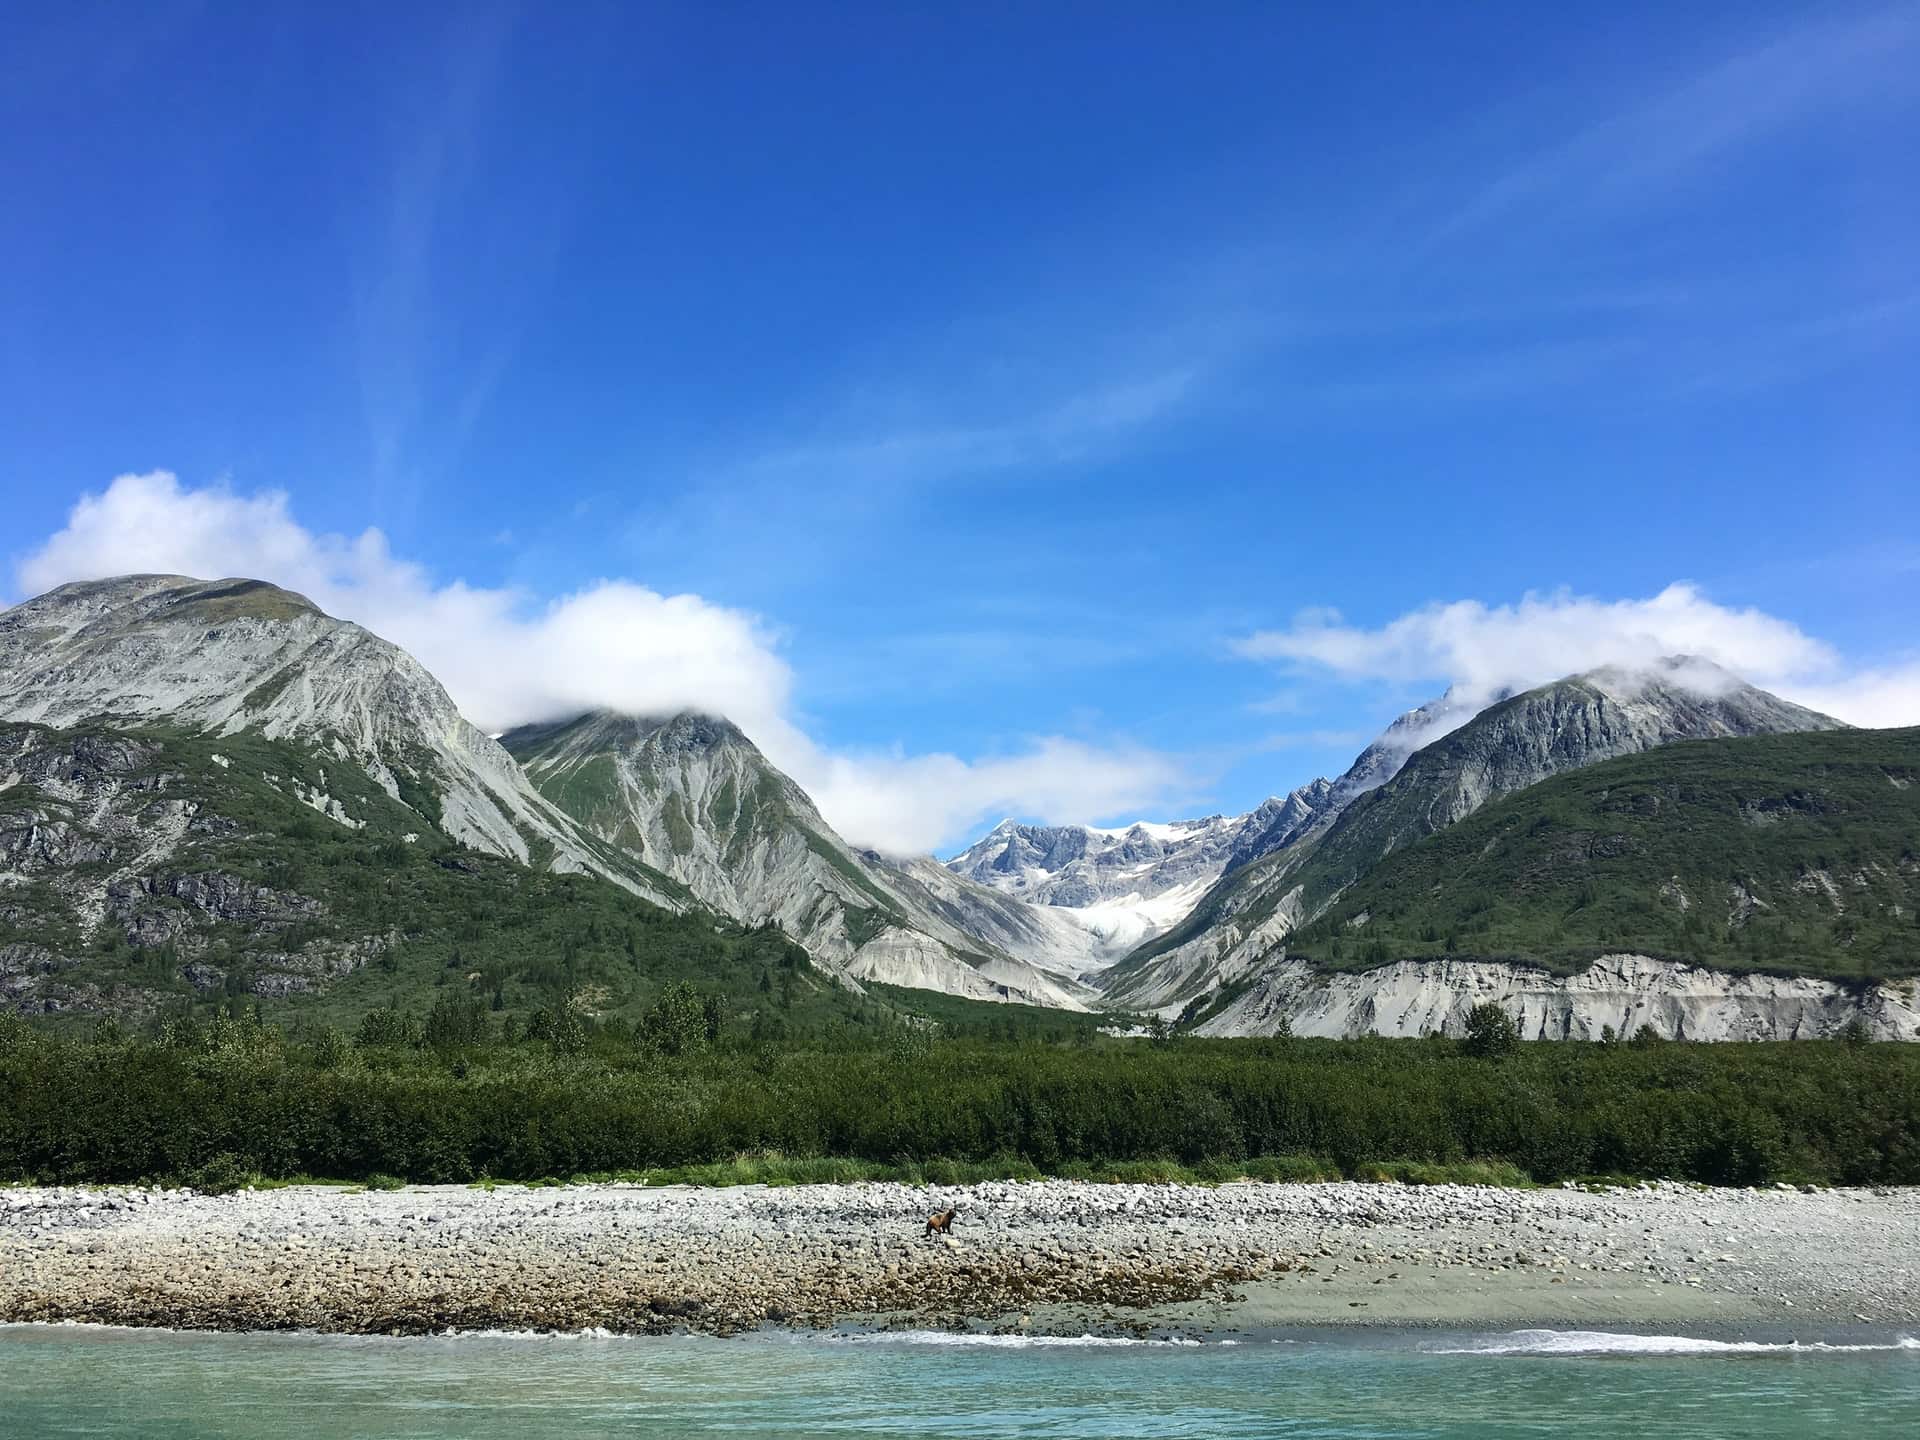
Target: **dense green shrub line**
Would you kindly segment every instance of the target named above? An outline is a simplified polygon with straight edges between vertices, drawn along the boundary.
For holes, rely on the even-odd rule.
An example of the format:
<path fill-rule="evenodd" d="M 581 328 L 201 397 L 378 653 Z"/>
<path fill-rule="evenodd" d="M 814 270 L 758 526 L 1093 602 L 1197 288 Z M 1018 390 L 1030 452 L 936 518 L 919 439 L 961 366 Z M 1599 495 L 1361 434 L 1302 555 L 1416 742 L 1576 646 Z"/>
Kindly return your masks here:
<path fill-rule="evenodd" d="M 1051 1174 L 1097 1164 L 1166 1160 L 1194 1167 L 1268 1156 L 1319 1156 L 1350 1175 L 1380 1164 L 1506 1163 L 1541 1181 L 1598 1173 L 1746 1184 L 1782 1179 L 1851 1183 L 1920 1183 L 1920 1049 L 1889 1044 L 1647 1045 L 1528 1044 L 1491 1058 L 1449 1040 L 1081 1042 L 1065 1044 L 939 1040 L 909 1029 L 858 1047 L 781 1049 L 711 1043 L 689 1018 L 690 1034 L 663 1044 L 642 1034 L 567 1036 L 453 1047 L 354 1043 L 330 1029 L 296 1037 L 247 1019 L 172 1027 L 158 1039 L 76 1038 L 0 1023 L 0 1177 L 69 1181 L 128 1181 L 186 1176 L 220 1158 L 260 1175 L 458 1181 L 708 1165 L 755 1153 L 901 1164 L 1011 1157 Z"/>

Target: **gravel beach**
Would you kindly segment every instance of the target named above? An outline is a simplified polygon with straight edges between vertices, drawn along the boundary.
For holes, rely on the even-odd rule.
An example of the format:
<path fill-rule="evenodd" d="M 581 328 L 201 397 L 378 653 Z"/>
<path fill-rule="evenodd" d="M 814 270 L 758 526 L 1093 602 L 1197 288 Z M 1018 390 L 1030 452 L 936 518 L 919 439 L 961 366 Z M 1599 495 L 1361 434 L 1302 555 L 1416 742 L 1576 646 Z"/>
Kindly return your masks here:
<path fill-rule="evenodd" d="M 1920 1190 L 1702 1190 L 1670 1184 L 1602 1192 L 1365 1184 L 1104 1185 L 1042 1181 L 919 1190 L 887 1183 L 717 1190 L 596 1184 L 553 1188 L 416 1186 L 386 1193 L 308 1185 L 222 1196 L 128 1188 L 23 1188 L 0 1191 L 0 1320 L 374 1333 L 499 1329 L 734 1333 L 766 1325 L 933 1325 L 1064 1332 L 1217 1334 L 1299 1323 L 1543 1324 L 1787 1321 L 1896 1322 L 1920 1319 Z M 925 1236 L 925 1216 L 953 1205 L 959 1211 L 951 1239 Z"/>

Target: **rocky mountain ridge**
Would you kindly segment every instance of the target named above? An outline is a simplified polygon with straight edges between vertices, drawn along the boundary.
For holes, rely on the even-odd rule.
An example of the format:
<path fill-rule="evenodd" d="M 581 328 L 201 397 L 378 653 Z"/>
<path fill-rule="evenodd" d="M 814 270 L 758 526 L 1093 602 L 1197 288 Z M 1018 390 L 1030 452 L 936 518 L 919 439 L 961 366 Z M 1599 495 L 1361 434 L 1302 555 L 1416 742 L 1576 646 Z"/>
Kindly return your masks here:
<path fill-rule="evenodd" d="M 1643 670 L 1604 669 L 1566 678 L 1496 703 L 1405 758 L 1389 780 L 1370 786 L 1323 822 L 1222 877 L 1181 924 L 1118 963 L 1102 982 L 1110 1001 L 1131 1008 L 1178 1009 L 1209 991 L 1240 982 L 1299 925 L 1312 919 L 1347 884 L 1396 847 L 1408 845 L 1464 817 L 1491 798 L 1524 788 L 1557 773 L 1680 740 L 1833 728 L 1840 722 L 1786 702 L 1689 656 Z"/>
<path fill-rule="evenodd" d="M 865 1002 L 777 932 L 725 923 L 703 908 L 669 912 L 587 871 L 555 872 L 453 843 L 363 772 L 315 746 L 246 729 L 219 735 L 168 724 L 115 724 L 89 720 L 64 729 L 0 721 L 0 1008 L 41 1016 L 107 1016 L 144 1023 L 204 1006 L 268 1006 L 352 1031 L 370 1010 L 399 1005 L 470 1026 L 491 1011 L 521 1025 L 539 1011 L 634 1019 L 665 986 L 685 981 L 722 1000 L 733 1014 L 773 1005 L 780 1024 L 845 1023 Z M 324 787 L 354 824 L 318 811 L 301 796 Z"/>
<path fill-rule="evenodd" d="M 1703 1036 L 1808 1034 L 1854 1005 L 1815 977 L 1739 976 L 1621 950 L 1612 971 L 1567 976 L 1482 957 L 1401 960 L 1338 976 L 1286 946 L 1384 860 L 1551 776 L 1683 740 L 1827 729 L 1838 724 L 1684 657 L 1645 670 L 1595 670 L 1479 708 L 1452 694 L 1401 718 L 1338 779 L 1315 781 L 1246 815 L 1114 828 L 1004 825 L 952 861 L 884 856 L 847 845 L 738 728 L 707 716 L 587 716 L 514 734 L 513 753 L 466 722 L 438 682 L 402 650 L 286 591 L 257 581 L 135 576 L 65 586 L 0 614 L 0 992 L 21 1008 L 113 1008 L 150 981 L 231 995 L 314 995 L 373 964 L 450 943 L 440 906 L 468 907 L 473 884 L 543 920 L 568 965 L 624 924 L 629 957 L 661 909 L 692 912 L 674 954 L 757 955 L 761 988 L 789 937 L 855 993 L 866 980 L 1076 1009 L 1093 1005 L 1197 1014 L 1207 1033 L 1264 1033 L 1281 1024 L 1401 1030 L 1457 1021 L 1455 996 L 1540 994 L 1539 1033 L 1579 1034 L 1638 983 L 1671 1000 L 1653 1022 Z M 612 880 L 646 903 L 569 932 L 566 895 L 541 878 L 585 873 Z M 1872 1025 L 1905 1036 L 1911 995 L 1872 998 Z M 503 986 L 515 972 L 505 957 L 475 982 Z M 353 877 L 367 867 L 392 874 L 372 891 Z"/>
<path fill-rule="evenodd" d="M 1119 829 L 1076 825 L 1043 826 L 1007 820 L 944 865 L 956 875 L 1012 899 L 1053 910 L 1096 937 L 1099 958 L 1114 958 L 1178 922 L 1219 875 L 1249 836 L 1272 825 L 1286 802 L 1271 800 L 1253 813 L 1231 817 L 1218 815 L 1166 823 L 1140 822 Z"/>
<path fill-rule="evenodd" d="M 749 924 L 772 920 L 822 962 L 854 979 L 936 989 L 971 997 L 1080 1008 L 1086 993 L 1066 967 L 1052 971 L 1043 963 L 1060 952 L 1059 936 L 1044 936 L 1034 919 L 979 894 L 929 894 L 922 868 L 856 850 L 837 836 L 802 789 L 779 770 L 731 722 L 694 712 L 648 718 L 597 712 L 507 733 L 501 740 L 545 796 L 601 838 L 678 880 L 706 905 Z"/>
<path fill-rule="evenodd" d="M 1160 822 L 1142 821 L 1120 827 L 1022 824 L 1009 818 L 945 864 L 957 874 L 1006 895 L 1059 912 L 1097 937 L 1097 960 L 1110 964 L 1180 924 L 1223 875 L 1326 829 L 1351 802 L 1391 779 L 1411 753 L 1477 714 L 1483 705 L 1452 692 L 1400 716 L 1337 779 L 1318 778 L 1245 814 Z"/>
<path fill-rule="evenodd" d="M 594 871 L 663 906 L 685 904 L 680 888 L 592 838 L 538 795 L 507 751 L 464 718 L 439 682 L 412 655 L 361 627 L 327 615 L 302 596 L 253 579 L 202 581 L 180 576 L 144 575 L 66 585 L 0 613 L 0 719 L 66 727 L 94 718 L 177 725 L 218 735 L 245 731 L 316 746 L 344 766 L 352 766 L 453 840 L 541 868 Z M 323 776 L 298 798 L 340 824 L 364 824 L 334 793 Z"/>

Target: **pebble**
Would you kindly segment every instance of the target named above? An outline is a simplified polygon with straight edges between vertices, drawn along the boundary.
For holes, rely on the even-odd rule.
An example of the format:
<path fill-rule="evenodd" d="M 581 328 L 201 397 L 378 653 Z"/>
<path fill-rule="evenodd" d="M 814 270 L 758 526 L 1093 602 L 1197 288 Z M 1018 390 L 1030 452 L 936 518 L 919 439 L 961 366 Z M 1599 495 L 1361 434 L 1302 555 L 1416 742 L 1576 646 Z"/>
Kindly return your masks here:
<path fill-rule="evenodd" d="M 1430 1273 L 1433 1288 L 1555 1284 L 1564 1299 L 1536 1302 L 1571 1318 L 1581 1297 L 1623 1284 L 1672 1285 L 1818 1316 L 1910 1320 L 1920 1306 L 1920 1192 L 1705 1191 L 1669 1184 L 1606 1192 L 1366 1185 L 1094 1185 L 1055 1181 L 921 1189 L 889 1184 L 715 1190 L 614 1184 L 541 1189 L 434 1186 L 382 1193 L 300 1186 L 213 1198 L 183 1191 L 57 1187 L 0 1191 L 0 1319 L 79 1320 L 201 1328 L 301 1328 L 370 1334 L 490 1328 L 737 1332 L 763 1325 L 826 1325 L 853 1316 L 915 1324 L 1006 1323 L 1046 1306 L 1120 1313 L 1199 1300 L 1225 1305 L 1249 1286 L 1318 1280 L 1327 1320 L 1367 1306 L 1352 1290 L 1399 1279 L 1408 1260 Z M 955 1231 L 934 1243 L 923 1234 L 926 1214 L 956 1207 Z M 1399 1286 L 1375 1297 L 1400 1314 L 1410 1292 Z M 1715 1231 L 1713 1251 L 1684 1239 Z"/>

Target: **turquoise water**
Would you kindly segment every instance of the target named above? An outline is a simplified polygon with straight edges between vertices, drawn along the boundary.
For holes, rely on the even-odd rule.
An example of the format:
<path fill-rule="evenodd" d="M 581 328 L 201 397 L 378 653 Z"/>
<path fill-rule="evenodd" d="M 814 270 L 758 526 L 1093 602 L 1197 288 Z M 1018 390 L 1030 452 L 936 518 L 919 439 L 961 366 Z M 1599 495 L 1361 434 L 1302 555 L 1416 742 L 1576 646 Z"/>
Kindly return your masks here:
<path fill-rule="evenodd" d="M 300 1335 L 226 1335 L 21 1326 L 0 1327 L 0 1434 L 26 1436 L 404 1436 L 432 1440 L 470 1436 L 1090 1437 L 1507 1437 L 1553 1435 L 1671 1440 L 1689 1437 L 1920 1436 L 1920 1345 L 1885 1331 L 1828 1332 L 1833 1348 L 1789 1344 L 1786 1339 L 1648 1337 L 1549 1331 L 1459 1334 L 1429 1331 L 1291 1332 L 1234 1344 L 1062 1343 L 939 1336 L 672 1338 L 481 1336 L 439 1339 L 362 1339 Z"/>

